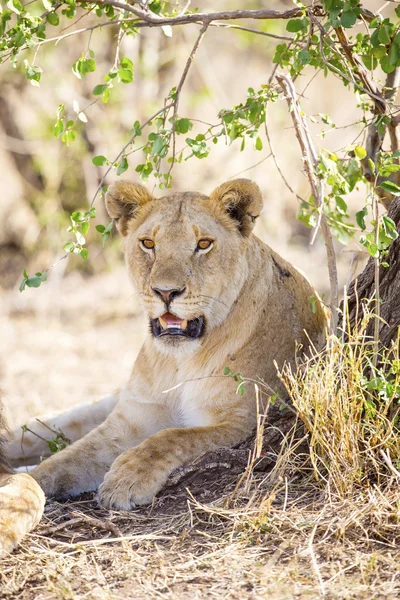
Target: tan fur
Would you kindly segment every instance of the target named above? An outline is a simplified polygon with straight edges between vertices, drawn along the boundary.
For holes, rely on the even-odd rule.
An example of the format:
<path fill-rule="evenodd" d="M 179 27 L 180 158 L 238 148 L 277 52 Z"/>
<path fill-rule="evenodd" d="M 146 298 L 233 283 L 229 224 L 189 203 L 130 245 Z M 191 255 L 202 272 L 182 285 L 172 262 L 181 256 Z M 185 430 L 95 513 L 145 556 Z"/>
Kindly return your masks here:
<path fill-rule="evenodd" d="M 56 436 L 57 432 L 61 432 L 69 442 L 74 442 L 81 438 L 103 422 L 114 408 L 118 400 L 119 391 L 96 402 L 79 404 L 66 412 L 52 414 L 30 419 L 25 425 L 24 432 L 20 426 L 10 433 L 10 442 L 7 449 L 7 455 L 13 467 L 36 465 L 45 457 L 51 455 L 47 442 Z"/>
<path fill-rule="evenodd" d="M 45 501 L 44 493 L 37 483 L 30 475 L 21 473 L 17 474 L 5 473 L 0 475 L 0 555 L 4 552 L 11 552 L 21 540 L 23 536 L 37 525 L 43 513 Z"/>
<path fill-rule="evenodd" d="M 5 419 L 1 409 L 1 397 L 0 399 L 0 556 L 6 552 L 11 552 L 21 540 L 24 535 L 35 527 L 42 516 L 45 502 L 44 494 L 36 481 L 27 474 L 14 474 L 9 467 L 3 453 L 3 447 L 6 432 Z"/>
<path fill-rule="evenodd" d="M 177 289 L 183 292 L 172 300 L 169 311 L 181 319 L 195 319 L 203 315 L 206 322 L 205 334 L 198 339 L 170 336 L 156 338 L 149 334 L 138 357 L 127 385 L 120 393 L 116 407 L 102 424 L 65 450 L 45 461 L 32 472 L 48 496 L 68 496 L 99 488 L 99 501 L 103 506 L 124 509 L 150 502 L 175 468 L 208 450 L 231 445 L 247 436 L 256 425 L 256 402 L 253 386 L 248 384 L 244 396 L 236 394 L 237 382 L 222 375 L 225 365 L 249 378 L 260 378 L 275 390 L 280 387 L 274 364 L 294 360 L 297 342 L 307 346 L 309 338 L 317 344 L 326 325 L 320 304 L 314 314 L 309 301 L 314 292 L 305 278 L 250 232 L 261 209 L 261 195 L 257 186 L 247 180 L 235 180 L 221 185 L 208 197 L 196 192 L 178 193 L 155 200 L 142 186 L 127 182 L 119 182 L 110 188 L 106 197 L 107 207 L 124 238 L 126 261 L 131 278 L 139 292 L 144 309 L 150 319 L 157 319 L 166 312 L 166 305 L 154 289 Z M 213 246 L 201 253 L 196 249 L 199 239 L 213 239 Z M 139 242 L 149 238 L 155 242 L 154 250 L 145 250 Z"/>

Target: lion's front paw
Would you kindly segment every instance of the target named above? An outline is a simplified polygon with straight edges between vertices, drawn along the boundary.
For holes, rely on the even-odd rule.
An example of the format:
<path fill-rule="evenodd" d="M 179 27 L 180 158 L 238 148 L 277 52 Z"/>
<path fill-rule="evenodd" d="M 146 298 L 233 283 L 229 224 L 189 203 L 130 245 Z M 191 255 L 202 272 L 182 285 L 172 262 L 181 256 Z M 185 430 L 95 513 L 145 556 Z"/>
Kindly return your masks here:
<path fill-rule="evenodd" d="M 31 471 L 31 475 L 39 484 L 48 498 L 55 498 L 62 499 L 77 496 L 84 492 L 95 491 L 101 480 L 97 481 L 94 477 L 90 476 L 90 469 L 81 465 L 64 451 L 45 460 Z"/>
<path fill-rule="evenodd" d="M 49 498 L 54 497 L 60 498 L 67 494 L 67 490 L 65 485 L 67 477 L 62 481 L 59 470 L 57 468 L 57 463 L 50 458 L 44 461 L 33 469 L 31 472 L 31 476 L 36 480 Z"/>
<path fill-rule="evenodd" d="M 156 467 L 148 462 L 139 450 L 135 449 L 127 451 L 115 460 L 110 470 L 106 475 L 103 483 L 99 486 L 98 501 L 103 507 L 120 510 L 129 510 L 138 505 L 142 505 L 151 503 L 154 497 L 165 483 L 167 476 L 162 468 Z"/>

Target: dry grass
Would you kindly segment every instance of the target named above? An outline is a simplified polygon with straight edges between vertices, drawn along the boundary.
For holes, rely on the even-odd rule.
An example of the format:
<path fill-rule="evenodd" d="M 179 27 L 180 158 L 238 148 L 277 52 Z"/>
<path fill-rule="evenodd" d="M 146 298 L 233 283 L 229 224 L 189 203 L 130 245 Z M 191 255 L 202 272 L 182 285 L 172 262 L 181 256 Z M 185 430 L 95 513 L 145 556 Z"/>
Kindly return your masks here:
<path fill-rule="evenodd" d="M 101 510 L 90 495 L 64 503 L 50 502 L 40 525 L 13 554 L 3 559 L 0 568 L 0 597 L 21 600 L 63 599 L 67 600 L 188 599 L 194 598 L 287 600 L 292 599 L 396 599 L 400 597 L 400 518 L 398 461 L 400 448 L 396 428 L 395 393 L 378 403 L 364 372 L 365 359 L 371 361 L 371 346 L 364 341 L 362 329 L 347 342 L 331 340 L 324 352 L 317 354 L 296 373 L 286 370 L 282 375 L 304 424 L 311 447 L 311 460 L 299 452 L 300 446 L 289 430 L 276 450 L 273 467 L 259 471 L 259 457 L 266 458 L 259 438 L 269 432 L 260 427 L 258 440 L 251 450 L 252 466 L 240 473 L 218 468 L 190 474 L 177 485 L 167 488 L 151 506 L 125 513 Z M 390 364 L 396 388 L 398 357 L 392 355 Z"/>
<path fill-rule="evenodd" d="M 376 488 L 364 490 L 347 499 L 334 498 L 324 489 L 294 474 L 272 484 L 271 475 L 254 478 L 248 497 L 233 491 L 236 482 L 228 477 L 216 484 L 211 475 L 206 482 L 208 493 L 194 484 L 193 495 L 183 490 L 166 490 L 151 508 L 137 510 L 130 514 L 102 511 L 90 499 L 62 504 L 52 503 L 47 507 L 46 516 L 38 530 L 27 539 L 21 549 L 5 560 L 1 569 L 2 597 L 23 599 L 38 598 L 108 598 L 269 598 L 273 599 L 308 598 L 399 598 L 399 560 L 398 496 L 394 490 L 384 494 Z M 110 522 L 116 530 L 109 531 Z"/>
<path fill-rule="evenodd" d="M 376 353 L 374 342 L 366 337 L 365 332 L 369 320 L 374 318 L 373 314 L 366 311 L 357 329 L 340 338 L 333 336 L 329 338 L 325 349 L 319 353 L 315 353 L 294 372 L 288 365 L 281 374 L 281 378 L 306 429 L 309 433 L 310 453 L 316 480 L 324 482 L 329 489 L 340 498 L 347 498 L 358 490 L 375 483 L 381 488 L 387 489 L 399 485 L 400 471 L 396 468 L 400 458 L 400 439 L 398 426 L 400 387 L 399 338 L 391 349 L 382 349 Z"/>

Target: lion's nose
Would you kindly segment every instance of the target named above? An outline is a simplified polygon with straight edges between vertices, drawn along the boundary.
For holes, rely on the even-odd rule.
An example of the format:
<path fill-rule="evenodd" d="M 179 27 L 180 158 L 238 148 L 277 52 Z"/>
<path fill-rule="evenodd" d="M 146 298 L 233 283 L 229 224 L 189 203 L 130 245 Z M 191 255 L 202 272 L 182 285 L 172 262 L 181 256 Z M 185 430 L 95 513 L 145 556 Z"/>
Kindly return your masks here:
<path fill-rule="evenodd" d="M 181 295 L 185 292 L 186 288 L 186 287 L 180 288 L 182 289 L 177 288 L 161 289 L 162 288 L 153 287 L 152 289 L 156 295 L 157 295 L 167 304 L 171 303 L 173 299 Z"/>

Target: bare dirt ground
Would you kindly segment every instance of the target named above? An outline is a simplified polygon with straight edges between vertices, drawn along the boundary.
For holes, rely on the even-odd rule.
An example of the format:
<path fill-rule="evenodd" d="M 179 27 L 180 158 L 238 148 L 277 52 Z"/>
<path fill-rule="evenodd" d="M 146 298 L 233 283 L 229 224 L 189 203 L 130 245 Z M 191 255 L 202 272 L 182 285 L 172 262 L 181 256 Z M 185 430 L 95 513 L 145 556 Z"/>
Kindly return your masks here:
<path fill-rule="evenodd" d="M 222 463 L 197 475 L 186 477 L 160 494 L 152 506 L 125 513 L 101 510 L 91 495 L 66 503 L 49 502 L 41 525 L 25 539 L 21 547 L 2 561 L 0 569 L 0 597 L 12 600 L 64 600 L 219 599 L 240 600 L 266 598 L 273 600 L 306 599 L 394 600 L 400 597 L 399 511 L 395 499 L 381 496 L 375 488 L 346 503 L 333 498 L 327 489 L 316 485 L 309 472 L 288 456 L 284 442 L 276 451 L 277 462 L 272 471 L 253 472 L 241 466 Z M 146 330 L 147 324 L 140 315 L 137 301 L 122 267 L 112 273 L 85 280 L 75 273 L 20 295 L 16 290 L 2 294 L 0 323 L 1 335 L 2 384 L 12 424 L 21 423 L 28 417 L 101 397 L 126 381 Z"/>

